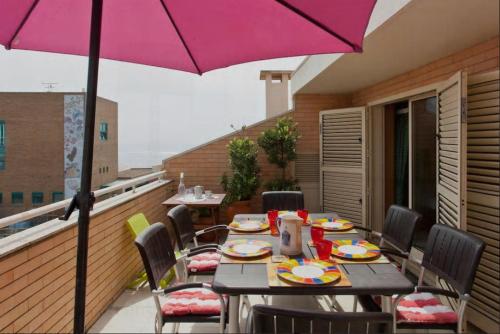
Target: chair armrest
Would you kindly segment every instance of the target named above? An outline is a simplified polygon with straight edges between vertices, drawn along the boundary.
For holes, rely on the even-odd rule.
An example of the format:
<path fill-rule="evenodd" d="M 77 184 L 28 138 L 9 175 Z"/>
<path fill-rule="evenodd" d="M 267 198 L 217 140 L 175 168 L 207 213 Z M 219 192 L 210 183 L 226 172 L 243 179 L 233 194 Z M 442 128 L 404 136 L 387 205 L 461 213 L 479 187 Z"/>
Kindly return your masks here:
<path fill-rule="evenodd" d="M 204 249 L 192 250 L 191 250 L 185 254 L 187 258 L 188 257 L 191 257 L 196 255 L 201 254 L 208 252 L 215 252 L 221 254 L 221 252 L 219 248 L 202 248 Z"/>
<path fill-rule="evenodd" d="M 382 236 L 382 234 L 380 232 L 372 230 L 371 228 L 363 227 L 364 226 L 355 225 L 354 227 L 355 229 L 364 231 L 369 233 L 379 238 L 383 237 Z"/>
<path fill-rule="evenodd" d="M 408 259 L 410 254 L 402 252 L 394 249 L 386 248 L 380 248 L 381 252 L 384 254 L 388 254 L 403 258 Z"/>
<path fill-rule="evenodd" d="M 441 295 L 458 299 L 461 297 L 456 293 L 455 292 L 436 287 L 428 286 L 416 286 L 415 288 L 415 292 L 427 292 L 429 293 Z"/>
<path fill-rule="evenodd" d="M 203 288 L 207 289 L 212 290 L 211 286 L 207 283 L 198 282 L 195 282 L 191 283 L 185 283 L 177 285 L 163 289 L 159 289 L 153 290 L 153 294 L 157 295 L 168 294 L 176 291 L 188 289 L 193 288 Z"/>
<path fill-rule="evenodd" d="M 211 226 L 205 229 L 195 232 L 195 236 L 197 236 L 210 232 L 218 230 L 226 230 L 228 229 L 227 225 L 219 224 L 221 225 L 217 225 Z"/>
<path fill-rule="evenodd" d="M 195 251 L 202 249 L 209 248 L 220 248 L 220 245 L 211 243 L 212 244 L 207 244 L 201 245 L 188 249 L 186 249 L 186 252 Z"/>

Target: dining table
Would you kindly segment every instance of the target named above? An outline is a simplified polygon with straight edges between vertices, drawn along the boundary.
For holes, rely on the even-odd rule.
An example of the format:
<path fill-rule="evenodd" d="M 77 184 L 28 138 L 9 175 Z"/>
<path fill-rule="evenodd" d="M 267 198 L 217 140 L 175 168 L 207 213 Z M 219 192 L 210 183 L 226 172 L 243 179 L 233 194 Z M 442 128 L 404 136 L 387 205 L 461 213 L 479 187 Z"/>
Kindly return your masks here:
<path fill-rule="evenodd" d="M 229 321 L 228 328 L 228 333 L 236 333 L 240 332 L 239 323 L 239 317 L 240 295 L 308 295 L 319 296 L 324 295 L 328 296 L 343 295 L 381 295 L 383 300 L 382 306 L 384 311 L 389 311 L 391 296 L 395 294 L 408 294 L 414 291 L 414 284 L 400 272 L 394 263 L 377 263 L 357 262 L 337 264 L 350 282 L 350 286 L 341 286 L 334 284 L 308 285 L 298 286 L 270 286 L 268 276 L 268 264 L 250 260 L 246 261 L 238 261 L 238 263 L 229 263 L 222 261 L 217 267 L 211 289 L 220 294 L 224 294 L 229 297 L 228 314 Z M 268 242 L 272 245 L 272 255 L 280 255 L 280 236 L 259 233 L 237 234 L 230 233 L 226 242 L 237 239 L 261 240 Z M 310 225 L 302 225 L 302 258 L 314 258 L 316 254 L 315 247 L 309 245 L 310 235 Z M 356 230 L 351 233 L 325 233 L 324 238 L 330 240 L 341 240 L 346 239 L 357 240 L 364 239 L 361 231 Z M 265 221 L 266 214 L 241 214 L 235 216 L 233 220 L 237 222 L 252 220 Z M 338 218 L 336 213 L 312 213 L 308 215 L 312 221 L 321 218 Z"/>

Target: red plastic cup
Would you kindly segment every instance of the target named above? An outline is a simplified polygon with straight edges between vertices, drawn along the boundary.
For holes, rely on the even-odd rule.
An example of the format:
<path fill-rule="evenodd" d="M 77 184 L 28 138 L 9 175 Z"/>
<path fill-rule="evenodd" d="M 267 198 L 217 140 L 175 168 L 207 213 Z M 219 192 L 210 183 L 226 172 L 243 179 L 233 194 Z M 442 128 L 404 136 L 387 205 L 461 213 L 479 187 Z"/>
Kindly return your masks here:
<path fill-rule="evenodd" d="M 313 240 L 314 245 L 316 245 L 316 243 L 324 238 L 324 232 L 323 228 L 315 226 L 312 226 L 310 230 L 311 236 L 312 242 Z"/>
<path fill-rule="evenodd" d="M 330 258 L 332 247 L 332 242 L 328 240 L 323 239 L 316 242 L 315 245 L 319 260 L 329 260 Z"/>
<path fill-rule="evenodd" d="M 279 235 L 279 232 L 277 226 L 278 210 L 269 210 L 267 213 L 267 215 L 270 227 L 271 233 L 273 235 Z"/>
<path fill-rule="evenodd" d="M 301 210 L 297 210 L 297 215 L 301 218 L 303 219 L 303 224 L 307 225 L 308 211 L 309 210 L 303 209 Z"/>

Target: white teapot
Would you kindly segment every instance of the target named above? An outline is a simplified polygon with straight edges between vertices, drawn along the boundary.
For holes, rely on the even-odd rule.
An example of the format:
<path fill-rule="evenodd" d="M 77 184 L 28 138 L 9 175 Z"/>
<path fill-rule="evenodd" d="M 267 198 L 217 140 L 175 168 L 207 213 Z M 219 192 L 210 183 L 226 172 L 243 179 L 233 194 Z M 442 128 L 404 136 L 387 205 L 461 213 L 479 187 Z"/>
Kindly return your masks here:
<path fill-rule="evenodd" d="M 279 219 L 279 224 L 277 224 L 280 234 L 280 253 L 283 255 L 292 255 L 290 256 L 298 255 L 302 253 L 302 227 L 303 219 L 292 213 L 288 213 L 280 216 Z"/>

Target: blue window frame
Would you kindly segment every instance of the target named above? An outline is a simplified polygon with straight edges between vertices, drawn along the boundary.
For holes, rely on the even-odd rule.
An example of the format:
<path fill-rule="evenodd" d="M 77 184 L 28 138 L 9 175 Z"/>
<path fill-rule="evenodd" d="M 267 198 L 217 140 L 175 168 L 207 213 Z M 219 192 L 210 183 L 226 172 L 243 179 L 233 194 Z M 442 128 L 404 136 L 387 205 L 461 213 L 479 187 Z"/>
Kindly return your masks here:
<path fill-rule="evenodd" d="M 23 192 L 12 192 L 11 197 L 11 203 L 14 204 L 23 204 Z"/>
<path fill-rule="evenodd" d="M 64 200 L 64 193 L 62 192 L 52 192 L 52 202 L 58 202 Z"/>
<path fill-rule="evenodd" d="M 100 125 L 99 129 L 100 139 L 102 141 L 107 141 L 108 139 L 108 123 L 104 122 L 101 122 Z"/>
<path fill-rule="evenodd" d="M 1 120 L 0 121 L 0 170 L 4 170 L 5 168 L 5 154 L 6 136 L 6 128 L 5 121 Z"/>
<path fill-rule="evenodd" d="M 39 204 L 43 204 L 43 199 L 44 195 L 43 192 L 32 192 L 32 204 L 36 205 Z"/>

